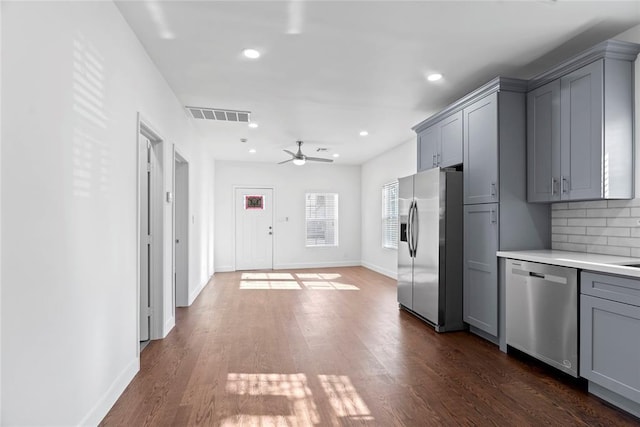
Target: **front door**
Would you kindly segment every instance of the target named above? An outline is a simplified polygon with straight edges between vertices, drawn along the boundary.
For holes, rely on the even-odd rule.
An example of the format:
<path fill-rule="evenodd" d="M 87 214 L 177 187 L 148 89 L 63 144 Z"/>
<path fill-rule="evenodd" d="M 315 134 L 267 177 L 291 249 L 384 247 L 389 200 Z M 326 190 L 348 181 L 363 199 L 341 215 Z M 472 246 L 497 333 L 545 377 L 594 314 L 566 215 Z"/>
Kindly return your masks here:
<path fill-rule="evenodd" d="M 235 193 L 236 218 L 235 235 L 236 257 L 235 270 L 273 269 L 273 190 L 262 188 L 236 188 Z"/>

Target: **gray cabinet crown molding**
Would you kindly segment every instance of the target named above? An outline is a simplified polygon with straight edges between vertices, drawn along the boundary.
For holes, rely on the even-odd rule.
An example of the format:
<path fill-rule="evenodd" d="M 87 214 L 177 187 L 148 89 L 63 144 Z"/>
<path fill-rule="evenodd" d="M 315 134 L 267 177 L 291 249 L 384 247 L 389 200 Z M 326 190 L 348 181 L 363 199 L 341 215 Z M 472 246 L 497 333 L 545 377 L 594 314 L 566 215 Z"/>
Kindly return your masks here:
<path fill-rule="evenodd" d="M 640 53 L 640 44 L 616 40 L 607 40 L 596 45 L 560 63 L 554 67 L 534 77 L 528 81 L 528 91 L 535 89 L 561 77 L 601 58 L 624 60 L 629 61 L 635 61 L 636 56 Z"/>
<path fill-rule="evenodd" d="M 437 113 L 431 116 L 413 127 L 411 128 L 417 133 L 425 129 L 451 114 L 461 110 L 476 101 L 493 92 L 506 91 L 523 93 L 527 92 L 527 80 L 498 76 L 487 83 L 456 101 Z"/>

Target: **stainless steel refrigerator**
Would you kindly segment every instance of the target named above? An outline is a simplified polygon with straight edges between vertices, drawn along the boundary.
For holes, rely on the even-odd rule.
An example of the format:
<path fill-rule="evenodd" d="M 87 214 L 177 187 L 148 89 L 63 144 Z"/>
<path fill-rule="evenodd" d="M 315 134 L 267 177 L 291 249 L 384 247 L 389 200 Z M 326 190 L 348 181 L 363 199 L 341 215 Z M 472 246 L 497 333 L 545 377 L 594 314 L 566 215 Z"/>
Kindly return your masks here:
<path fill-rule="evenodd" d="M 438 168 L 434 168 L 411 176 L 399 179 L 399 231 L 398 258 L 398 301 L 401 307 L 432 324 L 438 332 L 443 332 L 464 329 L 462 287 L 463 265 L 463 201 L 462 172 Z"/>

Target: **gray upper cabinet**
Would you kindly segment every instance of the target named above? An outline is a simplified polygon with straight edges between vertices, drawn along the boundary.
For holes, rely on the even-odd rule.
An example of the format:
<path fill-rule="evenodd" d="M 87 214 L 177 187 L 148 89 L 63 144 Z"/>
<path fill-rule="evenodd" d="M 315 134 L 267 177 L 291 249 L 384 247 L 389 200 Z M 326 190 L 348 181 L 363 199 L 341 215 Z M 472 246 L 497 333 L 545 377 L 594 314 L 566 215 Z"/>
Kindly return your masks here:
<path fill-rule="evenodd" d="M 560 175 L 560 81 L 556 80 L 528 93 L 527 98 L 527 154 L 529 166 L 527 172 L 528 198 L 529 202 L 541 202 L 560 201 L 559 179 Z"/>
<path fill-rule="evenodd" d="M 448 167 L 463 163 L 463 117 L 462 110 L 440 121 L 436 125 L 440 130 L 440 151 L 438 159 L 440 167 Z"/>
<path fill-rule="evenodd" d="M 464 134 L 464 204 L 490 203 L 499 201 L 498 184 L 498 93 L 494 92 L 463 109 Z"/>
<path fill-rule="evenodd" d="M 527 101 L 528 202 L 550 202 L 564 200 L 633 199 L 633 62 L 640 49 L 640 45 L 608 40 L 529 81 Z"/>
<path fill-rule="evenodd" d="M 418 132 L 418 171 L 426 170 L 435 167 L 448 167 L 457 165 L 463 163 L 462 112 L 461 110 L 434 123 Z"/>
<path fill-rule="evenodd" d="M 437 166 L 436 160 L 437 152 L 437 146 L 439 143 L 439 130 L 435 125 L 424 130 L 418 134 L 418 171 L 421 171 L 433 168 Z"/>

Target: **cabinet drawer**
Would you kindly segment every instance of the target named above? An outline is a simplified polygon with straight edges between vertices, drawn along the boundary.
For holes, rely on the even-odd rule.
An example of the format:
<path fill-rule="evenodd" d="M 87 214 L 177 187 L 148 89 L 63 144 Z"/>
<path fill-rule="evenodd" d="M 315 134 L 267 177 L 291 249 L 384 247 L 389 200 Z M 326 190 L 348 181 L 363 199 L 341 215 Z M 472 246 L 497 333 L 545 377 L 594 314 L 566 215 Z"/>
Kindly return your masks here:
<path fill-rule="evenodd" d="M 581 272 L 581 293 L 618 302 L 640 306 L 640 280 L 620 276 L 600 274 L 588 272 Z"/>
<path fill-rule="evenodd" d="M 580 360 L 580 372 L 581 376 L 599 385 L 631 400 L 640 404 L 640 307 L 615 302 L 582 294 L 580 298 L 581 305 Z"/>

